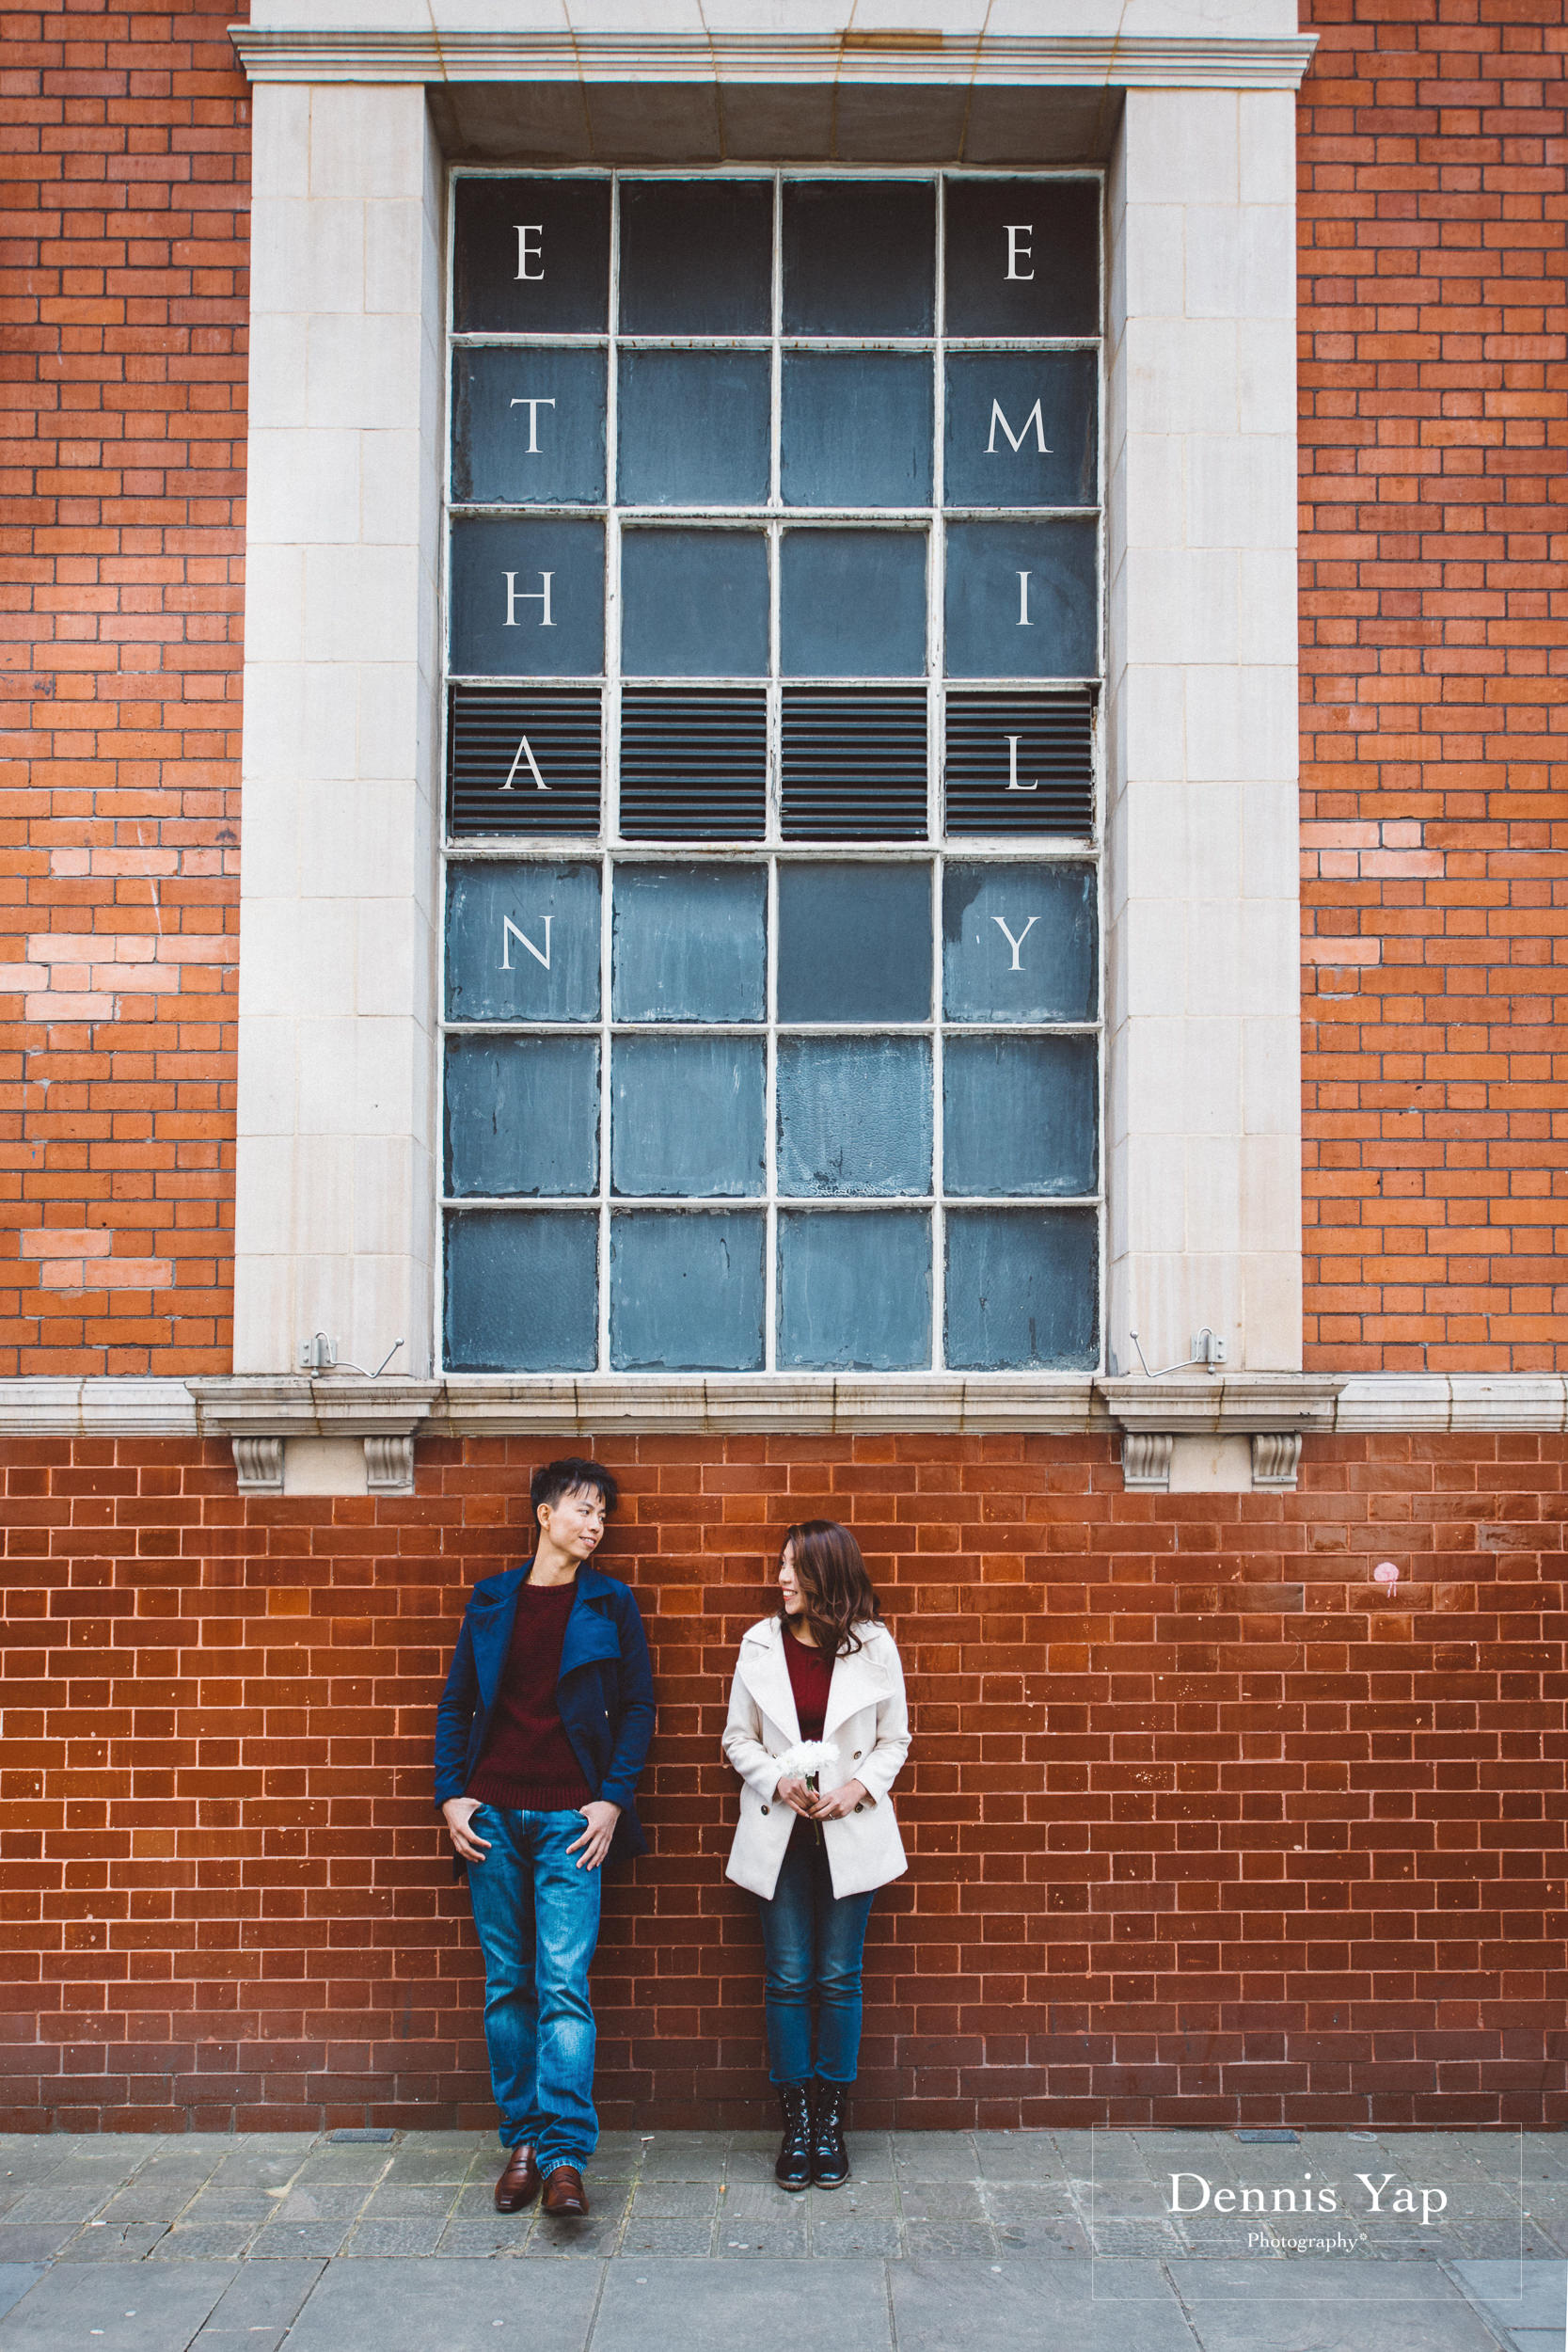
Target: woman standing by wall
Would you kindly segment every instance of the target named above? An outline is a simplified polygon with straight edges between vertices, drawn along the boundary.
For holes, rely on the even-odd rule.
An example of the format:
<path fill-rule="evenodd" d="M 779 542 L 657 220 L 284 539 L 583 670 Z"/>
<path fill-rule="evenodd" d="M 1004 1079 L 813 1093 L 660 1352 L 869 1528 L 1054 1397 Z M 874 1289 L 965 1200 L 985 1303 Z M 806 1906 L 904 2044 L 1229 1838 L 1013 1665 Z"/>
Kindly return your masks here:
<path fill-rule="evenodd" d="M 836 1521 L 812 1520 L 788 1529 L 780 1560 L 778 1613 L 749 1629 L 740 1645 L 722 1747 L 742 1783 L 740 1813 L 726 1874 L 758 1897 L 765 1950 L 765 2000 L 771 2081 L 778 2090 L 785 2131 L 774 2172 L 784 2188 L 837 2187 L 849 2174 L 842 2124 L 846 2090 L 856 2079 L 862 2022 L 862 1953 L 875 1890 L 908 1867 L 888 1792 L 909 1749 L 910 1734 L 900 1659 L 852 1534 Z M 800 1742 L 822 1742 L 827 1752 L 815 1771 L 791 1758 Z"/>

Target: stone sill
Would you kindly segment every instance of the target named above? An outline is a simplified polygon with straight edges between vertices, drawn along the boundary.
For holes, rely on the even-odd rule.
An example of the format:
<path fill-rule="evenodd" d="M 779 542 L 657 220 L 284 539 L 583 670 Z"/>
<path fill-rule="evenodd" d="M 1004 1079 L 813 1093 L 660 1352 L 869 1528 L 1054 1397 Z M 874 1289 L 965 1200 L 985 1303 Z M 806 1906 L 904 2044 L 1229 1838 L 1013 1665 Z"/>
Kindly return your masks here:
<path fill-rule="evenodd" d="M 1318 1434 L 1568 1433 L 1568 1379 L 1561 1375 L 1335 1375 L 1275 1373 L 1154 1382 L 1137 1378 L 891 1378 L 571 1379 L 500 1377 L 369 1381 L 345 1373 L 323 1376 L 99 1377 L 0 1379 L 0 1437 L 187 1438 L 251 1433 L 329 1437 L 368 1435 L 591 1434 L 615 1429 L 684 1432 L 884 1430 L 952 1434 L 1017 1430 L 1052 1434 L 1105 1433 L 1119 1427 L 1217 1435 L 1291 1427 Z"/>
<path fill-rule="evenodd" d="M 802 85 L 937 86 L 1085 88 L 1160 87 L 1296 89 L 1317 46 L 1315 35 L 1254 36 L 1111 33 L 991 35 L 951 32 L 934 42 L 846 38 L 836 32 L 685 32 L 440 27 L 425 20 L 360 29 L 235 24 L 228 28 L 240 61 L 251 82 L 452 84 L 552 82 L 700 87 Z"/>

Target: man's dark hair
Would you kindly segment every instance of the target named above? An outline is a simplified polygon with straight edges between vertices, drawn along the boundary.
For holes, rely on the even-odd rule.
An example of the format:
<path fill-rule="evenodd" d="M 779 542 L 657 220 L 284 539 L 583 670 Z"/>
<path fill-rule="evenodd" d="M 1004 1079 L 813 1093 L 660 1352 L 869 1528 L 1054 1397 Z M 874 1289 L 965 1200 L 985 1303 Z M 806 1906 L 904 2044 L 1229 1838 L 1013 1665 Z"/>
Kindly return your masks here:
<path fill-rule="evenodd" d="M 547 1463 L 535 1472 L 531 1483 L 531 1502 L 535 1518 L 541 1505 L 554 1506 L 562 1497 L 586 1487 L 598 1490 L 607 1516 L 615 1510 L 618 1500 L 618 1485 L 612 1473 L 591 1458 L 567 1456 Z"/>

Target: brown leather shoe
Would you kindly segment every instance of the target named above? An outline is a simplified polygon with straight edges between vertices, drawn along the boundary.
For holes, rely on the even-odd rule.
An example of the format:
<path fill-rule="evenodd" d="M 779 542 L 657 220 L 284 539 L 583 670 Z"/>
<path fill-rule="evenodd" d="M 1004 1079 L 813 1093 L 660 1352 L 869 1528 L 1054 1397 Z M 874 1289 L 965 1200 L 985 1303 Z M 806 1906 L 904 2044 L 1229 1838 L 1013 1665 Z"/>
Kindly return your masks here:
<path fill-rule="evenodd" d="M 506 2164 L 495 2186 L 494 2201 L 497 2211 L 505 2214 L 516 2213 L 528 2207 L 540 2193 L 541 2180 L 531 2143 L 520 2143 L 510 2150 Z"/>
<path fill-rule="evenodd" d="M 562 2165 L 553 2169 L 545 2180 L 542 2211 L 552 2218 L 575 2218 L 586 2217 L 590 2210 L 580 2173 L 571 2165 Z"/>

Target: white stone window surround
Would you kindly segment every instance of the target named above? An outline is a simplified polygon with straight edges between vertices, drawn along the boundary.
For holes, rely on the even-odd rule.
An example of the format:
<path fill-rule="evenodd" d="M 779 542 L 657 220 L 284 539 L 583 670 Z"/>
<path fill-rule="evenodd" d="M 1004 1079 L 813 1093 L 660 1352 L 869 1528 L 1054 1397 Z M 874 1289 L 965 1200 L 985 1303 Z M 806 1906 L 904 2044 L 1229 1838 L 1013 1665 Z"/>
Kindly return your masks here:
<path fill-rule="evenodd" d="M 277 23 L 277 8 L 239 41 L 257 77 L 235 1372 L 277 1377 L 294 1371 L 299 1341 L 319 1328 L 368 1371 L 401 1339 L 393 1373 L 422 1381 L 432 1371 L 436 1136 L 434 1130 L 443 167 L 424 99 L 452 46 L 413 58 L 410 26 L 320 37 Z M 1108 803 L 1110 1101 L 1104 1140 L 1111 1206 L 1107 1336 L 1111 1371 L 1127 1371 L 1134 1326 L 1152 1363 L 1172 1361 L 1205 1322 L 1227 1338 L 1233 1371 L 1289 1373 L 1299 1366 L 1299 1130 L 1295 767 L 1293 97 L 1307 53 L 1272 2 L 1216 40 L 1148 34 L 1117 50 L 1124 113 L 1110 173 Z M 859 1383 L 825 1375 L 835 1420 L 919 1408 L 923 1375 Z M 561 73 L 544 34 L 485 35 L 499 77 Z M 1041 35 L 1030 55 L 1036 87 L 1093 79 L 1083 50 Z M 999 1379 L 1020 1407 L 1016 1375 L 943 1380 L 940 1410 L 960 1422 Z M 752 1377 L 705 1383 L 712 1408 L 743 1412 Z M 984 78 L 974 43 L 938 61 L 949 77 Z M 915 76 L 867 53 L 856 71 L 893 83 Z M 1028 82 L 1014 37 L 999 77 Z M 657 1422 L 660 1383 L 641 1390 Z"/>

